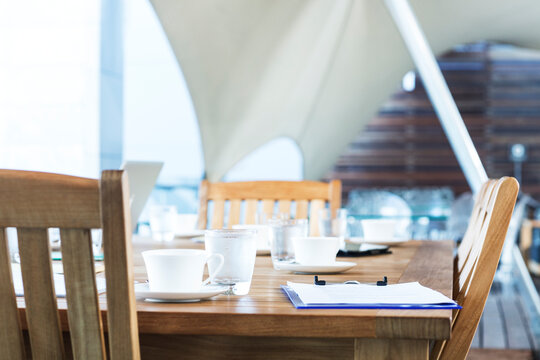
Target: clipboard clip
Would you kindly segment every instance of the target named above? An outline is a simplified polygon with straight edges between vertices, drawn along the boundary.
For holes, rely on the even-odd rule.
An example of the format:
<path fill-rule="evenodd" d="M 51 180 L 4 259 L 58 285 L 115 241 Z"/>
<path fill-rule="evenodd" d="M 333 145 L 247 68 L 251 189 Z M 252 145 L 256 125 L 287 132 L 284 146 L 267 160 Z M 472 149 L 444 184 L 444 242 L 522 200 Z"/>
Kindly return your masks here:
<path fill-rule="evenodd" d="M 321 279 L 319 281 L 319 278 L 316 274 L 314 277 L 314 285 L 325 286 L 323 285 L 331 284 L 326 281 Z M 385 286 L 388 285 L 387 276 L 383 276 L 383 280 L 380 280 L 375 283 L 369 285 L 381 286 Z M 363 284 L 355 280 L 350 280 L 345 282 L 341 284 Z"/>

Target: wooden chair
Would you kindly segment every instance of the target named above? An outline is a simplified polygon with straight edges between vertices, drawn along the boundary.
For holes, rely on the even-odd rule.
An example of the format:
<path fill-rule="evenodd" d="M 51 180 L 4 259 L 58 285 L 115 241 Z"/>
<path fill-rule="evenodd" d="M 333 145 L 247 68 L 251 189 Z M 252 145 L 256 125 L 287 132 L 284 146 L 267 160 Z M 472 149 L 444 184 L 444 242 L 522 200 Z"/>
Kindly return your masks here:
<path fill-rule="evenodd" d="M 310 181 L 266 181 L 218 183 L 213 183 L 203 180 L 200 186 L 199 193 L 200 202 L 198 224 L 198 229 L 206 229 L 208 225 L 208 215 L 209 202 L 213 202 L 213 211 L 211 215 L 210 228 L 216 229 L 241 223 L 248 224 L 255 224 L 257 212 L 262 212 L 269 218 L 276 213 L 284 213 L 291 214 L 292 204 L 295 203 L 295 218 L 300 219 L 310 218 L 310 234 L 315 236 L 319 233 L 318 224 L 319 211 L 328 203 L 333 215 L 341 205 L 341 181 L 333 180 L 329 183 Z M 227 201 L 230 205 L 228 213 L 228 222 L 225 218 Z M 240 219 L 243 212 L 245 219 Z M 242 203 L 244 203 L 244 210 L 242 213 Z"/>
<path fill-rule="evenodd" d="M 60 228 L 62 257 L 65 276 L 68 321 L 73 357 L 77 359 L 105 359 L 106 353 L 102 321 L 96 288 L 90 229 L 103 228 L 103 240 L 106 269 L 108 337 L 110 357 L 114 359 L 136 359 L 140 357 L 131 260 L 131 234 L 127 177 L 122 171 L 104 171 L 100 182 L 96 180 L 55 174 L 22 171 L 0 170 L 0 327 L 0 348 L 3 354 L 9 354 L 10 359 L 26 359 L 21 322 L 27 325 L 32 357 L 36 359 L 60 359 L 66 357 L 52 274 L 51 255 L 47 228 Z M 9 252 L 7 242 L 6 227 L 17 228 L 26 313 L 26 319 L 19 317 L 13 284 Z"/>
<path fill-rule="evenodd" d="M 463 308 L 454 312 L 451 337 L 449 341 L 439 341 L 435 343 L 430 356 L 431 359 L 465 359 L 467 355 L 483 311 L 495 274 L 518 193 L 519 185 L 514 178 L 504 177 L 498 180 L 490 180 L 484 184 L 476 201 L 468 228 L 455 258 L 454 292 L 454 298 Z"/>
<path fill-rule="evenodd" d="M 483 227 L 485 218 L 484 215 L 489 205 L 489 202 L 493 194 L 493 191 L 497 182 L 491 179 L 484 183 L 479 192 L 475 201 L 467 229 L 461 242 L 458 247 L 454 261 L 454 294 L 458 293 L 460 288 L 459 283 L 460 275 L 468 259 L 474 244 L 479 244 L 476 240 L 480 238 L 480 234 Z"/>

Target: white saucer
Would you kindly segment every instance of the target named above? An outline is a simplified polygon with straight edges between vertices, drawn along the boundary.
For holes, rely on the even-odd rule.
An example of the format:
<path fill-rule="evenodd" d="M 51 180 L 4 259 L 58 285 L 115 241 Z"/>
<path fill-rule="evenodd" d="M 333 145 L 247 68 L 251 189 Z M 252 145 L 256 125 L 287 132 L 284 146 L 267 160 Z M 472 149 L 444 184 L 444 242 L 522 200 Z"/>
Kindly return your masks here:
<path fill-rule="evenodd" d="M 229 289 L 229 286 L 209 285 L 202 287 L 199 291 L 191 292 L 164 292 L 150 291 L 148 283 L 139 283 L 134 285 L 136 298 L 145 299 L 149 301 L 166 302 L 194 302 L 209 298 L 225 292 Z"/>
<path fill-rule="evenodd" d="M 352 237 L 347 239 L 349 242 L 354 243 L 367 243 L 377 245 L 394 246 L 402 244 L 409 241 L 410 239 L 405 238 L 383 239 L 366 239 L 359 237 Z"/>
<path fill-rule="evenodd" d="M 298 263 L 292 262 L 282 262 L 277 263 L 277 270 L 284 270 L 298 273 L 313 274 L 330 274 L 342 272 L 348 270 L 357 265 L 355 262 L 336 261 L 334 264 L 328 265 L 303 265 Z"/>
<path fill-rule="evenodd" d="M 200 236 L 204 235 L 205 230 L 199 229 L 194 229 L 192 230 L 182 231 L 178 231 L 175 233 L 175 237 L 182 238 L 191 238 Z"/>

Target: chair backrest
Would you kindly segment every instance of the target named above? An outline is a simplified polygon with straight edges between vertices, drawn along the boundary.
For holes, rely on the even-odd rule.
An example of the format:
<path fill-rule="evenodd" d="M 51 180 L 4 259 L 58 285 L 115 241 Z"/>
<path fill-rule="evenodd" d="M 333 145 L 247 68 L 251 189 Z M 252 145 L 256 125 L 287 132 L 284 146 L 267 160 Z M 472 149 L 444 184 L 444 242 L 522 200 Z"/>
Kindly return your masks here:
<path fill-rule="evenodd" d="M 478 244 L 479 235 L 485 224 L 485 214 L 486 212 L 493 194 L 493 191 L 496 186 L 497 180 L 490 179 L 483 184 L 477 195 L 469 220 L 468 227 L 458 248 L 455 259 L 456 271 L 454 275 L 455 282 L 459 282 L 460 275 L 466 263 L 474 244 Z"/>
<path fill-rule="evenodd" d="M 263 213 L 269 218 L 276 213 L 285 213 L 290 214 L 294 204 L 295 219 L 304 219 L 310 217 L 310 234 L 315 235 L 319 234 L 318 223 L 319 211 L 329 205 L 333 215 L 341 205 L 341 181 L 333 180 L 329 183 L 310 181 L 265 181 L 218 183 L 213 183 L 203 180 L 200 186 L 199 193 L 200 202 L 198 224 L 199 230 L 208 228 L 209 202 L 213 202 L 213 209 L 209 227 L 213 229 L 227 227 L 241 223 L 246 224 L 255 224 L 257 213 Z M 228 213 L 228 220 L 226 221 L 226 202 L 229 202 Z M 242 212 L 242 202 L 245 206 Z M 244 219 L 240 218 L 244 213 Z"/>
<path fill-rule="evenodd" d="M 483 311 L 495 274 L 518 193 L 519 185 L 515 178 L 504 177 L 497 180 L 490 180 L 484 184 L 475 204 L 468 229 L 456 256 L 454 282 L 455 293 L 453 298 L 464 308 L 454 312 L 451 336 L 450 340 L 436 343 L 431 354 L 431 359 L 465 359 L 467 355 Z"/>
<path fill-rule="evenodd" d="M 12 359 L 25 359 L 25 347 L 21 330 L 21 320 L 26 322 L 29 335 L 32 357 L 61 359 L 66 357 L 53 279 L 48 228 L 60 228 L 62 258 L 65 279 L 68 321 L 73 357 L 77 359 L 102 359 L 106 357 L 105 342 L 96 286 L 91 236 L 91 229 L 103 228 L 103 241 L 106 269 L 109 346 L 111 358 L 116 359 L 139 359 L 138 333 L 132 276 L 128 178 L 120 171 L 104 171 L 101 181 L 64 175 L 24 171 L 0 170 L 0 327 L 0 349 Z M 19 246 L 20 264 L 23 281 L 26 319 L 19 319 L 13 282 L 7 238 L 6 227 L 16 227 Z"/>

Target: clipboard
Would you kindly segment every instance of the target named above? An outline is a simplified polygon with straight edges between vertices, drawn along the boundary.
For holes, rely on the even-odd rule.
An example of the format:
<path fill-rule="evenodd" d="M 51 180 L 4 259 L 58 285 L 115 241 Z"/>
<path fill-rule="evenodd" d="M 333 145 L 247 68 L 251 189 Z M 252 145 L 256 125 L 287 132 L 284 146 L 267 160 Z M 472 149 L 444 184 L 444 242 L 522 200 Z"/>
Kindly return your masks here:
<path fill-rule="evenodd" d="M 424 305 L 412 304 L 307 304 L 303 303 L 295 291 L 285 285 L 281 285 L 282 290 L 296 309 L 390 309 L 413 310 L 429 310 L 452 309 L 461 309 L 462 307 L 456 303 L 452 304 L 428 304 Z"/>

